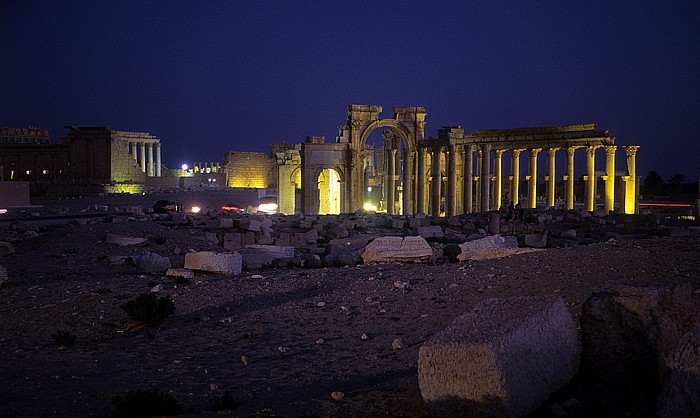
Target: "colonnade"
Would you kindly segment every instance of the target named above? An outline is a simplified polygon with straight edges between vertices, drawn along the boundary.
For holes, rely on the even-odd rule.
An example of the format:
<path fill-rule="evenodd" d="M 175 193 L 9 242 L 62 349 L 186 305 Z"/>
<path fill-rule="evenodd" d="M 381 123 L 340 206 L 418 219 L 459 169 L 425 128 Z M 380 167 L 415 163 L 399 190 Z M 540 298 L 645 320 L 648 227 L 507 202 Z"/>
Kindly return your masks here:
<path fill-rule="evenodd" d="M 130 153 L 135 162 L 140 166 L 142 172 L 147 174 L 150 177 L 161 177 L 161 146 L 160 142 L 128 141 L 129 143 Z M 154 152 L 155 154 L 155 162 L 154 159 Z"/>
<path fill-rule="evenodd" d="M 441 204 L 444 200 L 444 215 L 449 216 L 464 213 L 499 210 L 503 204 L 503 188 L 502 157 L 505 152 L 510 152 L 511 160 L 509 180 L 509 201 L 530 208 L 537 207 L 538 154 L 546 150 L 547 161 L 545 178 L 546 186 L 545 206 L 553 207 L 555 203 L 556 166 L 556 153 L 564 147 L 566 154 L 564 208 L 574 209 L 574 157 L 577 149 L 586 149 L 586 173 L 583 177 L 585 183 L 584 206 L 587 211 L 594 211 L 596 207 L 596 184 L 595 155 L 598 148 L 604 148 L 606 160 L 604 174 L 599 177 L 605 182 L 603 208 L 607 212 L 613 211 L 615 202 L 615 159 L 617 145 L 599 145 L 535 148 L 500 149 L 489 143 L 474 143 L 460 144 L 452 143 L 448 145 L 436 145 L 419 148 L 417 154 L 417 179 L 416 211 L 438 216 L 442 213 Z M 623 146 L 627 159 L 627 175 L 621 177 L 625 184 L 625 198 L 619 209 L 627 213 L 636 213 L 636 152 L 639 146 Z M 529 157 L 528 172 L 524 179 L 528 182 L 526 201 L 520 203 L 520 159 L 522 151 L 527 151 Z M 461 179 L 462 207 L 458 209 L 458 184 Z M 427 155 L 430 151 L 430 178 L 426 177 Z M 443 176 L 447 177 L 444 199 L 442 186 Z M 459 172 L 457 162 L 461 158 L 463 169 Z M 427 183 L 429 199 L 425 198 Z M 491 173 L 491 161 L 492 155 L 494 168 Z M 474 168 L 474 157 L 476 153 L 476 172 Z"/>
<path fill-rule="evenodd" d="M 594 211 L 596 207 L 596 181 L 595 158 L 598 147 L 605 149 L 605 173 L 599 177 L 605 182 L 603 208 L 607 212 L 615 210 L 615 157 L 618 146 L 613 145 L 561 146 L 503 149 L 488 143 L 471 143 L 463 144 L 451 143 L 447 145 L 431 145 L 420 147 L 414 153 L 403 149 L 403 158 L 397 158 L 396 149 L 386 149 L 385 197 L 388 213 L 395 214 L 395 193 L 398 179 L 397 170 L 403 160 L 402 174 L 403 196 L 402 209 L 404 214 L 420 212 L 436 216 L 453 216 L 462 213 L 482 212 L 499 209 L 510 202 L 529 208 L 537 207 L 538 156 L 545 150 L 547 160 L 545 176 L 545 205 L 552 208 L 555 204 L 556 178 L 556 153 L 562 150 L 566 153 L 566 163 L 564 179 L 564 209 L 574 209 L 574 157 L 577 150 L 584 149 L 586 154 L 586 164 L 584 194 L 584 206 L 587 211 Z M 623 146 L 627 159 L 627 175 L 622 177 L 625 198 L 620 203 L 620 210 L 626 213 L 636 213 L 636 156 L 637 146 Z M 523 150 L 528 152 L 527 193 L 525 200 L 521 201 L 520 191 L 521 175 L 520 161 Z M 507 152 L 511 153 L 510 172 L 507 177 L 503 175 L 503 155 Z M 503 181 L 509 181 L 508 201 L 504 202 Z M 490 166 L 493 157 L 493 172 Z"/>

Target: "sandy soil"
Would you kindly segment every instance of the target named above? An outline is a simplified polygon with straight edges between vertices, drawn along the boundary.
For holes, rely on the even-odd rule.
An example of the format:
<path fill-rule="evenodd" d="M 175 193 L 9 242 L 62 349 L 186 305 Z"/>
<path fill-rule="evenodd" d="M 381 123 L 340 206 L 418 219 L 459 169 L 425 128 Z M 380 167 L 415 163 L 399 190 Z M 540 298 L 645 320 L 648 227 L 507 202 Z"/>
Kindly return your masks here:
<path fill-rule="evenodd" d="M 213 248 L 203 238 L 204 226 L 185 227 L 167 222 L 150 221 L 47 226 L 36 239 L 14 243 L 17 253 L 0 258 L 0 264 L 8 270 L 9 281 L 0 290 L 0 416 L 115 416 L 112 399 L 132 389 L 156 388 L 177 399 L 190 416 L 369 417 L 421 417 L 427 414 L 418 388 L 417 352 L 423 342 L 485 298 L 560 294 L 578 320 L 582 303 L 595 291 L 617 283 L 688 282 L 700 290 L 700 233 L 685 230 L 682 236 L 628 241 L 616 241 L 564 249 L 553 249 L 501 259 L 451 264 L 385 264 L 335 268 L 244 271 L 239 277 L 199 274 L 186 285 L 159 274 L 139 275 L 133 265 L 108 265 L 108 255 L 135 255 L 147 250 L 178 258 L 189 249 L 204 250 Z M 653 394 L 614 393 L 581 377 L 550 400 L 535 416 L 553 416 L 551 410 L 562 408 L 570 416 L 653 416 Z M 171 297 L 177 309 L 163 324 L 153 329 L 134 327 L 120 306 L 158 284 L 164 285 L 158 295 Z M 137 247 L 121 247 L 104 243 L 106 232 L 152 238 Z M 242 404 L 234 411 L 214 412 L 209 401 L 227 391 Z M 78 337 L 73 345 L 57 348 L 51 334 L 65 330 Z M 393 286 L 396 280 L 410 281 L 408 290 Z M 397 337 L 403 342 L 403 349 L 391 348 Z M 345 395 L 338 401 L 330 396 L 337 390 Z M 165 244 L 156 244 L 154 237 L 166 237 Z"/>

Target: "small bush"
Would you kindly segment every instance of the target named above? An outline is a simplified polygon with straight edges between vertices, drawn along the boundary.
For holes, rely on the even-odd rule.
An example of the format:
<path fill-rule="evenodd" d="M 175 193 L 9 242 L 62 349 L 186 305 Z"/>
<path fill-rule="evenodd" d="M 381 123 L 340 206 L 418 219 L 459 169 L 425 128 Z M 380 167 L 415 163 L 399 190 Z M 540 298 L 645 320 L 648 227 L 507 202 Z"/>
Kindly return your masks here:
<path fill-rule="evenodd" d="M 175 311 L 175 306 L 173 301 L 167 297 L 158 297 L 151 293 L 145 293 L 132 300 L 121 305 L 121 309 L 125 311 L 132 320 L 142 323 L 148 326 L 156 325 L 160 323 L 169 315 Z"/>
<path fill-rule="evenodd" d="M 178 415 L 182 412 L 182 408 L 178 401 L 168 394 L 159 392 L 158 389 L 146 390 L 136 389 L 138 390 L 129 390 L 124 397 L 114 397 L 112 401 L 119 415 L 130 417 L 157 416 L 163 416 Z"/>
<path fill-rule="evenodd" d="M 167 238 L 166 237 L 162 235 L 157 235 L 159 236 L 152 237 L 152 241 L 157 244 L 160 245 L 164 244 L 167 242 Z"/>
<path fill-rule="evenodd" d="M 231 391 L 225 391 L 221 397 L 213 396 L 210 400 L 211 405 L 214 411 L 221 411 L 234 410 L 238 408 L 241 404 L 241 402 L 231 397 Z"/>
<path fill-rule="evenodd" d="M 54 341 L 55 345 L 60 346 L 68 346 L 72 345 L 76 341 L 77 337 L 73 334 L 67 331 L 61 331 L 54 332 L 51 336 Z"/>

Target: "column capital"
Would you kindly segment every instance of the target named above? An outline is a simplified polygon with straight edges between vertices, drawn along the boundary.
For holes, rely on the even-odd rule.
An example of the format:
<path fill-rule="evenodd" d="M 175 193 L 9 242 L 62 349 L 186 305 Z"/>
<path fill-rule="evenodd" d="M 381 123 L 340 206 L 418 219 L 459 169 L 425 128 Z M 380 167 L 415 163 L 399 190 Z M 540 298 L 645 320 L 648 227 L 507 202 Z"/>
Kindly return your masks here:
<path fill-rule="evenodd" d="M 541 152 L 542 150 L 542 148 L 529 148 L 528 151 L 529 152 L 531 156 L 535 156 Z"/>
<path fill-rule="evenodd" d="M 415 124 L 419 131 L 420 130 L 424 130 L 424 125 L 425 127 L 426 122 L 422 120 L 418 120 L 420 121 L 416 121 Z"/>
<path fill-rule="evenodd" d="M 571 146 L 566 148 L 566 152 L 568 157 L 573 157 L 577 149 L 581 148 L 581 146 Z"/>
<path fill-rule="evenodd" d="M 549 147 L 551 148 L 547 148 L 547 154 L 550 156 L 552 156 L 556 154 L 556 152 L 561 148 L 557 147 Z"/>
<path fill-rule="evenodd" d="M 514 158 L 518 158 L 520 155 L 523 150 L 524 152 L 524 149 L 513 149 L 512 148 L 511 153 Z"/>
<path fill-rule="evenodd" d="M 499 158 L 502 157 L 503 154 L 505 150 L 499 149 L 498 150 L 494 150 L 494 152 L 495 156 Z"/>
<path fill-rule="evenodd" d="M 604 147 L 607 154 L 613 154 L 616 152 L 617 148 L 617 146 L 611 145 Z"/>
<path fill-rule="evenodd" d="M 627 155 L 629 156 L 633 156 L 636 155 L 637 150 L 641 147 L 637 146 L 623 146 Z"/>
<path fill-rule="evenodd" d="M 597 145 L 591 145 L 586 148 L 586 152 L 588 156 L 594 155 L 595 151 L 601 146 Z"/>
<path fill-rule="evenodd" d="M 464 147 L 464 151 L 467 152 L 473 152 L 474 150 L 474 145 L 472 144 L 465 144 Z"/>

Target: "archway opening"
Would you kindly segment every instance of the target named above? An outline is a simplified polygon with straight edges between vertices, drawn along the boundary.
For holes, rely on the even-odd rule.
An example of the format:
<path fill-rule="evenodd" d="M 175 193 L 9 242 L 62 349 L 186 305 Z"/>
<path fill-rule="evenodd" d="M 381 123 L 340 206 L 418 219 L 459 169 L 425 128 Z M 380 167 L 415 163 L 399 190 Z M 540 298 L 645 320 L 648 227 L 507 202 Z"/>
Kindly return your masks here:
<path fill-rule="evenodd" d="M 364 204 L 366 209 L 395 214 L 401 214 L 403 206 L 404 176 L 405 155 L 408 155 L 406 143 L 402 136 L 395 128 L 389 127 L 376 128 L 368 134 L 365 144 L 363 167 L 364 171 Z"/>
<path fill-rule="evenodd" d="M 340 177 L 338 172 L 334 169 L 325 169 L 318 175 L 319 203 L 319 214 L 340 214 L 341 191 L 340 184 Z"/>

